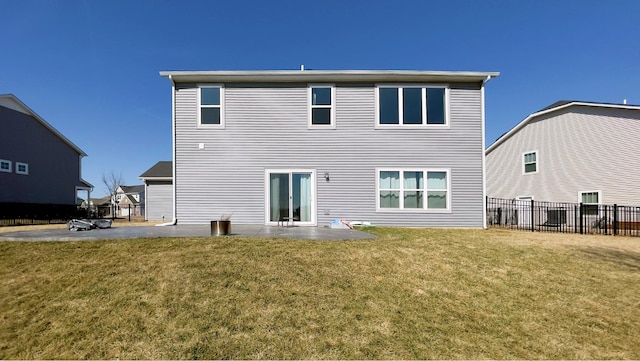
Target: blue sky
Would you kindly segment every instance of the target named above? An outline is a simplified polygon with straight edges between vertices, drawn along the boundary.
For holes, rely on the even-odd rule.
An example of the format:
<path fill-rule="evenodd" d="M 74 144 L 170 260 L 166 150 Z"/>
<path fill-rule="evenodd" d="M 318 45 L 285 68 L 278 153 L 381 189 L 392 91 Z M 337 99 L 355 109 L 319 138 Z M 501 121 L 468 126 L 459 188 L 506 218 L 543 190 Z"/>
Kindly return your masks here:
<path fill-rule="evenodd" d="M 170 82 L 157 73 L 163 70 L 245 70 L 298 69 L 302 63 L 308 69 L 385 69 L 499 71 L 501 76 L 489 82 L 486 91 L 486 137 L 488 145 L 528 115 L 558 100 L 577 100 L 640 104 L 640 1 L 537 0 L 501 1 L 486 0 L 420 1 L 333 1 L 276 0 L 200 1 L 0 0 L 0 31 L 3 35 L 0 56 L 0 94 L 13 93 L 89 155 L 82 160 L 83 178 L 95 186 L 93 196 L 107 194 L 101 179 L 103 173 L 120 172 L 128 185 L 141 184 L 138 176 L 159 160 L 171 160 L 171 105 Z"/>

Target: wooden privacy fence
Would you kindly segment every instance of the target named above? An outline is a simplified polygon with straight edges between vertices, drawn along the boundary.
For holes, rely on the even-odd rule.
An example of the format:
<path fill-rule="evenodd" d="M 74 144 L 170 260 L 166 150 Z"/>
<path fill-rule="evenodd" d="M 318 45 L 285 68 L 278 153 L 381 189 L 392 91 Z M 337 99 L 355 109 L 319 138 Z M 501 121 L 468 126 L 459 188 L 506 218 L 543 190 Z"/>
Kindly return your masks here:
<path fill-rule="evenodd" d="M 519 230 L 545 232 L 591 234 L 602 234 L 632 236 L 640 236 L 640 206 L 632 206 L 574 203 L 546 202 L 527 200 L 493 198 L 487 197 L 487 227 L 499 227 Z"/>

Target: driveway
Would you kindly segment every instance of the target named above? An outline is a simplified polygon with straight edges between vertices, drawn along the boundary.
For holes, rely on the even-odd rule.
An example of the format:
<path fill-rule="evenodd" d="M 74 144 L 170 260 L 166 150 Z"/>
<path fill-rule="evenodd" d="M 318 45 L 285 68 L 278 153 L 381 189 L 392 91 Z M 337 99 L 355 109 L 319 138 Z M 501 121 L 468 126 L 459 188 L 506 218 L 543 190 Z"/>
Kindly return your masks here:
<path fill-rule="evenodd" d="M 96 229 L 88 231 L 71 232 L 66 229 L 54 229 L 21 231 L 0 233 L 0 241 L 90 241 L 97 240 L 166 237 L 211 237 L 210 225 L 145 226 L 130 226 L 120 227 L 116 225 L 109 229 Z M 232 224 L 230 235 L 221 237 L 231 237 L 238 236 L 249 237 L 282 238 L 310 240 L 351 240 L 374 239 L 374 235 L 356 230 L 344 229 L 332 229 L 328 227 L 277 227 L 258 225 L 238 225 Z"/>

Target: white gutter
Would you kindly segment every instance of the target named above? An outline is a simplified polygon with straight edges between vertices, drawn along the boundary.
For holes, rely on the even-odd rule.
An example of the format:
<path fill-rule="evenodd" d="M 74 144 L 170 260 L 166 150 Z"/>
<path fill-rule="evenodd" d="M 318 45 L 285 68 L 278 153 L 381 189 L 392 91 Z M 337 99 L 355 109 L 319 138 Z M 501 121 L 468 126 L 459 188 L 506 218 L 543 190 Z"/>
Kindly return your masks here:
<path fill-rule="evenodd" d="M 481 82 L 487 77 L 497 77 L 499 72 L 445 71 L 386 70 L 294 70 L 264 70 L 262 71 L 161 71 L 159 75 L 170 78 L 174 82 L 218 82 L 222 83 L 229 82 L 374 82 L 452 82 Z"/>
<path fill-rule="evenodd" d="M 173 79 L 172 75 L 167 75 L 172 84 L 172 89 L 171 87 L 172 95 L 172 156 L 173 160 L 172 164 L 173 178 L 173 221 L 156 225 L 157 226 L 169 226 L 177 224 L 177 212 L 176 189 L 176 133 L 175 110 L 175 83 Z"/>
<path fill-rule="evenodd" d="M 485 129 L 485 85 L 491 80 L 491 75 L 488 75 L 482 83 L 481 88 L 481 124 L 482 142 L 481 146 L 482 154 L 482 196 L 483 212 L 482 210 L 483 218 L 482 222 L 483 226 L 483 229 L 487 229 L 487 199 L 486 176 L 486 156 L 484 151 L 486 142 Z"/>

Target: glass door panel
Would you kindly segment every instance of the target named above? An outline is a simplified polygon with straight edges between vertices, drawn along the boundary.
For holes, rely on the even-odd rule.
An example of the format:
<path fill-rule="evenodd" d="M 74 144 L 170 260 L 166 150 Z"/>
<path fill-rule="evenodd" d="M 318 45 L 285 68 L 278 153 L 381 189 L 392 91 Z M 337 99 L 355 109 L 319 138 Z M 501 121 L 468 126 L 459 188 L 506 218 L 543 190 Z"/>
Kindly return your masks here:
<path fill-rule="evenodd" d="M 290 217 L 290 211 L 289 180 L 290 174 L 284 173 L 272 173 L 270 176 L 270 221 L 276 222 L 286 217 Z"/>
<path fill-rule="evenodd" d="M 295 220 L 302 222 L 312 222 L 311 213 L 311 173 L 292 173 L 293 183 L 293 193 L 292 197 L 293 205 L 293 216 Z"/>

